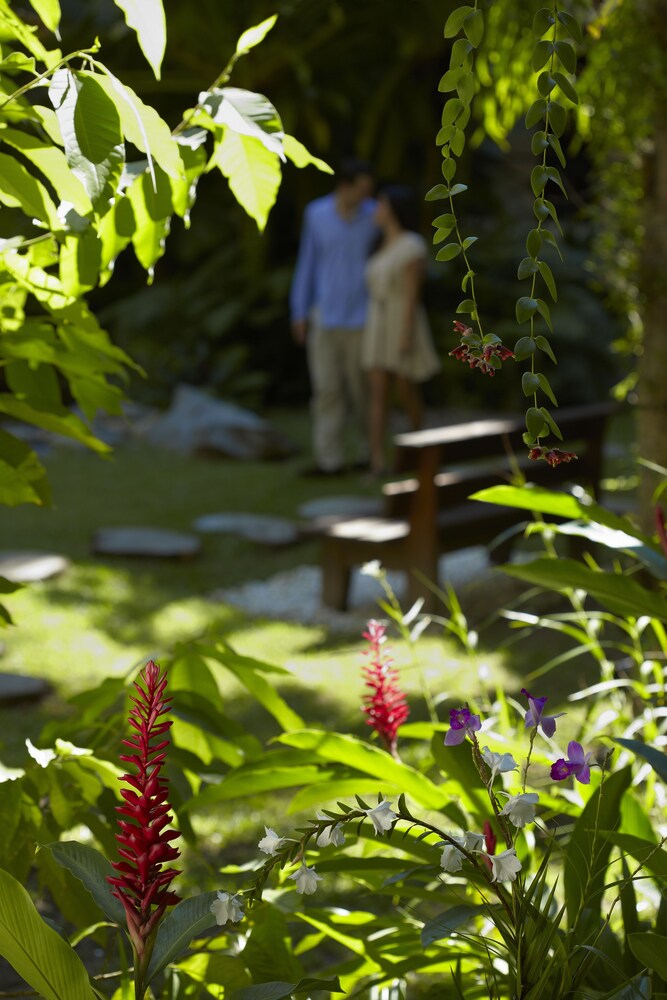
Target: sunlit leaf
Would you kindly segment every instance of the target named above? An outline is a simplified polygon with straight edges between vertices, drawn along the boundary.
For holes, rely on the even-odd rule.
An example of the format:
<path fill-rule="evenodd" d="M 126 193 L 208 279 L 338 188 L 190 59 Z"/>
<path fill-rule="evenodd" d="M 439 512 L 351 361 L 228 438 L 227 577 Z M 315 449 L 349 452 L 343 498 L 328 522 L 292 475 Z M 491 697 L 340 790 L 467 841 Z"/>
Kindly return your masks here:
<path fill-rule="evenodd" d="M 166 45 L 166 20 L 162 0 L 113 0 L 123 12 L 128 26 L 136 32 L 139 44 L 146 59 L 153 70 L 155 76 L 159 81 L 161 73 L 161 67 Z"/>

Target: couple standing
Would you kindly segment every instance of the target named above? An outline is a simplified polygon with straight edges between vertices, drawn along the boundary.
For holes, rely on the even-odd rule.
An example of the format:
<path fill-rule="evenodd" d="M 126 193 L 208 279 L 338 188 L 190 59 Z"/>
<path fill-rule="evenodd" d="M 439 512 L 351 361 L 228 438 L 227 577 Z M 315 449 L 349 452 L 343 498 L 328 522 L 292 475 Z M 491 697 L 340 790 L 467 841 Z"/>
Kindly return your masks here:
<path fill-rule="evenodd" d="M 428 247 L 418 231 L 416 199 L 409 188 L 387 186 L 376 200 L 372 199 L 373 179 L 371 168 L 361 161 L 347 161 L 339 171 L 334 192 L 307 205 L 299 254 L 290 297 L 293 335 L 298 344 L 306 346 L 312 391 L 313 444 L 316 466 L 313 471 L 326 476 L 344 471 L 344 427 L 349 413 L 358 429 L 358 468 L 369 465 L 368 427 L 370 431 L 370 468 L 375 477 L 383 474 L 388 392 L 393 377 L 412 429 L 421 427 L 422 405 L 418 384 L 440 370 L 420 296 Z"/>

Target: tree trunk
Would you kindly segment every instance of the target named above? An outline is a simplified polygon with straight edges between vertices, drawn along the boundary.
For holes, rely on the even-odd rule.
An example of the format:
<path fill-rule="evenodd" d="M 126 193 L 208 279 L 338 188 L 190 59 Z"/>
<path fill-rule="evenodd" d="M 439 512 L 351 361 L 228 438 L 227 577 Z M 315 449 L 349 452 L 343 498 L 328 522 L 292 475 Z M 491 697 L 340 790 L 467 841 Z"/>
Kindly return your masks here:
<path fill-rule="evenodd" d="M 639 457 L 667 469 L 667 110 L 663 102 L 657 102 L 653 150 L 646 162 L 647 169 L 645 195 L 645 236 L 641 270 L 641 288 L 644 299 L 644 326 L 642 351 L 638 363 L 637 445 Z M 654 494 L 657 487 L 665 482 L 665 475 L 640 466 L 639 515 L 642 528 L 650 534 L 655 530 L 654 511 Z M 657 0 L 655 6 L 664 8 L 663 0 Z"/>

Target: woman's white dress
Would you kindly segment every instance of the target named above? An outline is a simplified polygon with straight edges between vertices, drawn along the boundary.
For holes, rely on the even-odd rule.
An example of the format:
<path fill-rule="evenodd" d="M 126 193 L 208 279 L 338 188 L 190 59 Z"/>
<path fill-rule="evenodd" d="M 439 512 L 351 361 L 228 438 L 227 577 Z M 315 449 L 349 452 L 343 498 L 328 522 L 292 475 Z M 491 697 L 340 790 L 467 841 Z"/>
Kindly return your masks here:
<path fill-rule="evenodd" d="M 414 261 L 426 261 L 427 245 L 423 238 L 415 232 L 405 231 L 372 255 L 366 268 L 366 278 L 370 294 L 368 315 L 362 343 L 362 365 L 364 369 L 381 369 L 418 382 L 426 380 L 438 372 L 441 366 L 433 345 L 427 317 L 421 302 L 416 306 L 411 348 L 409 352 L 402 353 L 400 347 L 404 335 L 408 301 L 407 266 Z"/>

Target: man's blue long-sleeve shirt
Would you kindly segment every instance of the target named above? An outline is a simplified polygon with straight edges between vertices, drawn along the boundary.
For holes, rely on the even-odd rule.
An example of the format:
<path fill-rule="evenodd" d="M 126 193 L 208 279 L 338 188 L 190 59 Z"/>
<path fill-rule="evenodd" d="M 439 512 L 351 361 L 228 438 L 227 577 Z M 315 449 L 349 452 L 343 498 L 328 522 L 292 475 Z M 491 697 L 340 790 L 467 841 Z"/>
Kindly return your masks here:
<path fill-rule="evenodd" d="M 376 203 L 371 198 L 363 202 L 352 219 L 345 219 L 337 212 L 335 195 L 331 194 L 310 203 L 306 208 L 298 258 L 291 289 L 290 304 L 292 321 L 305 320 L 314 309 L 317 313 L 319 324 L 325 328 L 355 329 L 364 326 L 368 296 L 365 281 L 365 269 L 369 253 L 378 231 L 373 219 Z"/>

